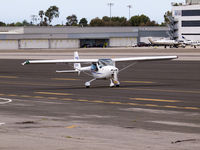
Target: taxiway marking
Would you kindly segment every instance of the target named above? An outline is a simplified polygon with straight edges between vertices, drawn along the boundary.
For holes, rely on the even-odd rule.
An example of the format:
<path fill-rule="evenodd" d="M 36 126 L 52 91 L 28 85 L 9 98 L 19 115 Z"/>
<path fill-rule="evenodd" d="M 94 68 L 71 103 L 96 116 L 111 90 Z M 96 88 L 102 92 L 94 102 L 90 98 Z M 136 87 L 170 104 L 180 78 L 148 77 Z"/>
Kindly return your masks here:
<path fill-rule="evenodd" d="M 0 100 L 6 101 L 4 102 L 0 102 L 0 104 L 6 104 L 12 102 L 12 100 L 10 99 L 4 98 L 0 98 Z"/>
<path fill-rule="evenodd" d="M 129 83 L 138 83 L 151 84 L 152 84 L 156 82 L 146 81 L 122 81 L 120 82 Z"/>
<path fill-rule="evenodd" d="M 72 95 L 74 94 L 66 93 L 60 93 L 46 92 L 33 92 L 37 94 L 51 95 L 55 95 L 64 96 Z"/>
<path fill-rule="evenodd" d="M 66 128 L 70 129 L 78 127 L 75 125 L 70 126 L 66 127 Z"/>
<path fill-rule="evenodd" d="M 149 101 L 162 102 L 168 102 L 172 103 L 177 102 L 182 102 L 179 100 L 169 100 L 159 99 L 155 99 L 141 98 L 130 98 L 130 100 L 143 101 Z"/>
<path fill-rule="evenodd" d="M 6 79 L 4 78 L 11 79 L 15 79 L 19 77 L 16 76 L 0 76 L 0 78 Z"/>
<path fill-rule="evenodd" d="M 67 85 L 55 84 L 45 84 L 37 83 L 23 82 L 14 82 L 4 81 L 0 81 L 1 84 L 15 85 L 24 85 L 37 86 L 55 86 L 53 87 L 57 86 L 57 87 L 61 86 L 65 86 Z"/>
<path fill-rule="evenodd" d="M 51 78 L 51 80 L 66 81 L 79 81 L 81 79 L 68 78 Z"/>
<path fill-rule="evenodd" d="M 154 89 L 148 89 L 134 88 L 116 88 L 114 89 L 127 90 L 135 90 L 144 91 L 148 91 L 163 92 L 178 93 L 187 93 L 196 94 L 200 94 L 200 91 L 191 91 L 177 90 L 168 90 Z"/>
<path fill-rule="evenodd" d="M 2 125 L 5 125 L 5 123 L 0 123 L 0 127 Z"/>
<path fill-rule="evenodd" d="M 67 98 L 51 97 L 34 96 L 22 95 L 17 95 L 15 96 L 24 97 L 40 99 L 58 100 L 65 101 L 83 102 L 90 103 L 107 104 L 120 105 L 125 105 L 141 107 L 149 107 L 166 108 L 177 109 L 194 110 L 200 110 L 200 107 L 196 107 L 188 106 L 187 107 L 183 106 L 167 105 L 148 104 L 144 104 L 128 102 L 119 102 L 113 101 L 99 100 L 95 100 L 79 99 Z M 168 102 L 182 102 L 178 100 L 168 100 L 152 99 L 146 99 L 144 100 L 152 101 L 152 100 L 156 102 L 158 101 Z M 3 98 L 0 98 L 1 99 L 5 100 L 7 102 L 4 102 L 0 103 L 1 104 L 5 104 L 11 102 L 12 102 L 12 100 Z M 139 99 L 145 99 L 143 98 L 136 98 Z M 131 97 L 130 99 L 132 99 Z"/>

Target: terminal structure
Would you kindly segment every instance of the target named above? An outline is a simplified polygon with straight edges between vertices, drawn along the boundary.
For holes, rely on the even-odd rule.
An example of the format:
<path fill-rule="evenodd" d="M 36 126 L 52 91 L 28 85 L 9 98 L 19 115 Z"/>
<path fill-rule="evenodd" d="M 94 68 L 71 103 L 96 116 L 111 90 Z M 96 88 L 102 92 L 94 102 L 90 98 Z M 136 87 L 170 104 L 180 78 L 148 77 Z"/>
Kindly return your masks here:
<path fill-rule="evenodd" d="M 131 47 L 141 41 L 148 42 L 148 37 L 152 37 L 158 39 L 164 37 L 168 37 L 167 33 L 168 29 L 167 27 L 40 27 L 34 26 L 36 27 L 0 27 L 0 49 L 38 49 L 36 48 L 43 49 L 61 49 L 72 48 L 95 47 Z"/>
<path fill-rule="evenodd" d="M 166 27 L 127 27 L 66 27 L 68 26 L 60 27 L 41 27 L 37 26 L 27 27 L 0 27 L 0 49 L 62 49 L 73 48 L 96 47 L 131 47 L 135 45 L 139 42 L 144 42 L 149 43 L 148 38 L 151 37 L 155 40 L 162 38 L 168 38 L 178 40 L 182 40 L 183 36 L 189 40 L 198 41 L 200 40 L 200 0 L 186 0 L 185 4 L 179 3 L 172 3 L 172 16 L 169 16 L 170 24 Z"/>
<path fill-rule="evenodd" d="M 186 0 L 186 2 L 185 4 L 179 3 L 181 4 L 173 3 L 172 4 L 172 17 L 169 17 L 170 21 L 170 22 L 169 26 L 170 30 L 169 34 L 171 39 L 180 40 L 184 37 L 190 40 L 199 41 L 200 39 L 200 0 Z"/>

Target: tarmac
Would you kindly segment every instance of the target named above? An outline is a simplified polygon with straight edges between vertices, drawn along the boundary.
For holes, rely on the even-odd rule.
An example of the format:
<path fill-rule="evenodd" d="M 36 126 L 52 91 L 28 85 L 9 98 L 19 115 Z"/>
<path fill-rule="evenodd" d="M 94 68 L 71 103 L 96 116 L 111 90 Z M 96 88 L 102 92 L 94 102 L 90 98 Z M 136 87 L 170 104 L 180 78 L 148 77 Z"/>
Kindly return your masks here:
<path fill-rule="evenodd" d="M 92 82 L 91 88 L 87 89 L 84 87 L 84 83 L 92 78 L 84 74 L 58 74 L 54 71 L 61 70 L 71 69 L 72 64 L 42 65 L 20 65 L 27 59 L 69 59 L 73 58 L 73 50 L 20 50 L 0 51 L 0 136 L 0 149 L 3 150 L 33 150 L 37 149 L 44 150 L 75 150 L 119 150 L 123 149 L 130 150 L 184 150 L 189 149 L 196 150 L 200 150 L 200 60 L 200 49 L 149 49 L 123 48 L 121 49 L 79 49 L 80 57 L 85 58 L 129 57 L 138 56 L 169 55 L 178 55 L 179 59 L 171 61 L 142 62 L 120 73 L 119 77 L 121 84 L 119 88 L 110 88 L 108 80 L 100 80 Z M 128 63 L 118 63 L 117 67 L 122 68 L 128 65 Z"/>

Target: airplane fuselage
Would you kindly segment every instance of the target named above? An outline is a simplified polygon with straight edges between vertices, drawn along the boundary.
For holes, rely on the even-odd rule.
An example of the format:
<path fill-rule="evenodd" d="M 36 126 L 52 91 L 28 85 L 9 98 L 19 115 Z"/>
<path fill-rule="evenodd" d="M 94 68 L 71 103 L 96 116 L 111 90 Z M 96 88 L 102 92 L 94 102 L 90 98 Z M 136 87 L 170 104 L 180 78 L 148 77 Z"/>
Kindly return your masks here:
<path fill-rule="evenodd" d="M 119 72 L 119 69 L 114 66 L 109 66 L 99 67 L 98 65 L 98 70 L 95 70 L 91 69 L 91 72 L 94 78 L 99 79 L 108 79 L 113 78 L 114 74 Z"/>

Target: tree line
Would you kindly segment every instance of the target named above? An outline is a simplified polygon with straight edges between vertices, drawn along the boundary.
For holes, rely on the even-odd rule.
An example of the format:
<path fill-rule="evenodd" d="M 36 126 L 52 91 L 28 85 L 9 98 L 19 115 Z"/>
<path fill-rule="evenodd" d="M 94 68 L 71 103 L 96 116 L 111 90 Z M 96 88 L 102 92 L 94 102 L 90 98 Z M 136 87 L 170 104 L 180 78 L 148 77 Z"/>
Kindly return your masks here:
<path fill-rule="evenodd" d="M 93 26 L 91 27 L 100 26 L 165 26 L 167 22 L 168 24 L 167 16 L 169 13 L 168 11 L 164 16 L 165 21 L 163 22 L 165 23 L 158 24 L 156 21 L 152 20 L 147 16 L 143 14 L 141 15 L 137 15 L 133 16 L 129 19 L 128 19 L 125 17 L 111 17 L 105 16 L 101 18 L 98 17 L 91 19 L 90 23 L 86 18 L 80 18 L 82 19 L 78 20 L 77 16 L 74 14 L 71 15 L 66 17 L 66 23 L 64 24 L 57 24 L 54 26 Z M 0 21 L 0 26 L 52 26 L 51 22 L 52 24 L 53 19 L 58 18 L 60 14 L 59 9 L 57 6 L 50 6 L 46 11 L 42 10 L 39 11 L 37 15 L 32 15 L 32 17 L 31 22 L 29 22 L 26 20 L 25 20 L 21 22 L 7 24 L 3 22 Z M 39 20 L 39 24 L 38 22 Z"/>

